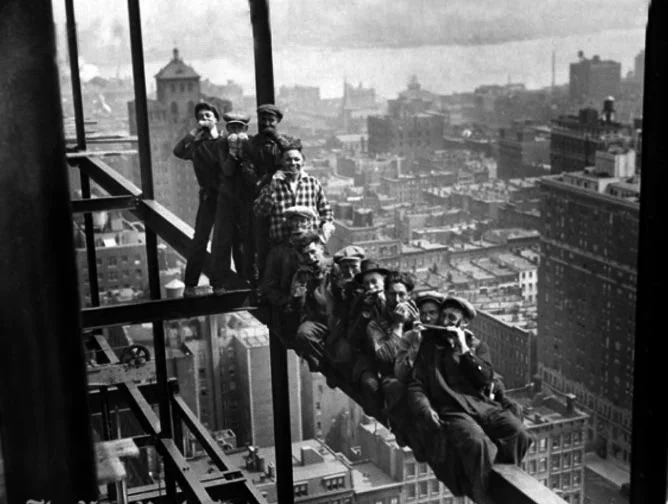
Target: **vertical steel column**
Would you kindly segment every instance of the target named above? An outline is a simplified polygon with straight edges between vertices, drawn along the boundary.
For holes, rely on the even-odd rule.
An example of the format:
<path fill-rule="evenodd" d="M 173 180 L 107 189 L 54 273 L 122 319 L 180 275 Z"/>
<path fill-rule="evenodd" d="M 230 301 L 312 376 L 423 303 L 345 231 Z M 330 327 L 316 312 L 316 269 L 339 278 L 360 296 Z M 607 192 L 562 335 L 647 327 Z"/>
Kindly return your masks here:
<path fill-rule="evenodd" d="M 139 0 L 128 0 L 128 5 L 135 100 L 136 120 L 142 189 L 145 199 L 154 199 L 154 191 L 151 159 L 146 86 L 141 23 Z M 156 365 L 156 372 L 160 396 L 159 409 L 161 428 L 160 436 L 164 438 L 172 438 L 170 406 L 170 396 L 167 373 L 164 325 L 161 321 L 153 323 L 154 348 Z M 146 227 L 147 264 L 149 276 L 149 287 L 151 299 L 160 299 L 160 287 L 159 266 L 157 250 L 157 238 L 155 232 Z M 176 491 L 175 480 L 169 471 L 165 471 L 165 477 L 167 493 L 170 501 L 176 499 Z"/>
<path fill-rule="evenodd" d="M 0 77 L 0 204 L 0 337 L 2 344 L 0 355 L 0 427 L 8 503 L 24 503 L 31 499 L 58 502 L 96 501 L 98 495 L 81 332 L 70 202 L 56 56 L 54 26 L 51 1 L 4 0 L 0 20 L 0 51 L 3 61 Z"/>
<path fill-rule="evenodd" d="M 270 351 L 275 450 L 277 477 L 277 500 L 283 504 L 292 504 L 294 500 L 289 398 L 289 391 L 287 357 L 287 351 L 275 334 L 270 333 Z M 269 4 L 267 0 L 249 0 L 254 44 L 255 74 L 257 105 L 275 102 L 275 98 Z M 267 314 L 265 320 L 269 321 L 271 317 Z"/>
<path fill-rule="evenodd" d="M 662 407 L 663 400 L 657 394 L 657 385 L 665 382 L 665 358 L 668 348 L 665 336 L 655 337 L 665 325 L 665 307 L 662 294 L 665 288 L 665 260 L 661 247 L 657 247 L 656 239 L 664 233 L 666 216 L 665 189 L 665 171 L 660 168 L 668 155 L 668 146 L 665 140 L 665 117 L 663 112 L 668 104 L 666 92 L 668 85 L 668 62 L 665 57 L 668 46 L 663 30 L 663 22 L 668 14 L 668 5 L 664 2 L 650 2 L 646 37 L 641 184 L 637 296 L 632 431 L 631 484 L 631 503 L 666 503 L 668 440 L 668 423 Z"/>
<path fill-rule="evenodd" d="M 111 419 L 109 405 L 109 398 L 108 387 L 105 386 L 100 388 L 101 410 L 102 432 L 104 442 L 112 439 Z M 111 501 L 116 500 L 116 485 L 112 484 L 108 484 L 107 487 L 108 496 Z"/>
<path fill-rule="evenodd" d="M 77 150 L 86 150 L 87 146 L 86 141 L 82 93 L 78 60 L 79 60 L 75 13 L 74 14 L 73 0 L 65 0 L 68 47 L 73 98 L 77 143 Z M 92 306 L 99 306 L 99 287 L 98 283 L 96 255 L 94 240 L 93 220 L 91 213 L 85 213 L 84 222 L 90 292 Z M 83 199 L 90 198 L 90 178 L 84 173 L 80 171 L 80 176 Z"/>

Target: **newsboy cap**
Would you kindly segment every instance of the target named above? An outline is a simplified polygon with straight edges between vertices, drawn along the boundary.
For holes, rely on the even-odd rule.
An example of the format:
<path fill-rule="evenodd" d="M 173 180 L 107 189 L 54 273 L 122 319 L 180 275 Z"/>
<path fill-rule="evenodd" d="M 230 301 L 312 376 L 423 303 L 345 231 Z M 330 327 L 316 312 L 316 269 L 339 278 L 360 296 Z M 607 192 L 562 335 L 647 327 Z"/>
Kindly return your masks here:
<path fill-rule="evenodd" d="M 220 116 L 217 108 L 213 105 L 207 102 L 200 102 L 195 105 L 194 110 L 194 115 L 197 120 L 198 118 L 199 111 L 204 110 L 208 110 L 212 111 L 218 122 L 220 120 Z"/>
<path fill-rule="evenodd" d="M 228 112 L 223 115 L 223 119 L 227 124 L 234 123 L 240 123 L 244 125 L 248 125 L 251 119 L 249 115 L 237 112 Z"/>
<path fill-rule="evenodd" d="M 354 260 L 355 261 L 362 261 L 365 257 L 365 252 L 363 248 L 354 245 L 350 245 L 343 248 L 336 252 L 333 257 L 336 264 L 341 262 Z"/>
<path fill-rule="evenodd" d="M 272 104 L 262 104 L 257 109 L 257 114 L 259 115 L 266 114 L 275 115 L 280 122 L 283 118 L 283 114 L 281 111 L 276 105 Z"/>
<path fill-rule="evenodd" d="M 415 298 L 415 302 L 418 307 L 427 302 L 432 302 L 438 305 L 439 309 L 442 305 L 446 296 L 435 291 L 427 291 L 418 293 Z"/>
<path fill-rule="evenodd" d="M 445 309 L 449 307 L 460 309 L 464 315 L 467 319 L 472 320 L 476 315 L 476 310 L 470 302 L 463 298 L 455 296 L 447 296 L 441 305 L 441 309 Z"/>
<path fill-rule="evenodd" d="M 298 205 L 287 208 L 284 212 L 284 217 L 289 218 L 292 216 L 299 216 L 316 219 L 318 216 L 313 208 L 307 206 L 301 205 Z"/>

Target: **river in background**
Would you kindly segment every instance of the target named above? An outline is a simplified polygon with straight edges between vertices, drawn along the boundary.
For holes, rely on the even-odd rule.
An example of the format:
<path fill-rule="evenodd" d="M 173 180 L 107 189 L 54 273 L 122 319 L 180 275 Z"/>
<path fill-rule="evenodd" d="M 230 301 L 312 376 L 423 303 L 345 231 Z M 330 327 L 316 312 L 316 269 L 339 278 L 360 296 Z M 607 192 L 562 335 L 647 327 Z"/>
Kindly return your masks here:
<path fill-rule="evenodd" d="M 375 88 L 378 96 L 391 98 L 404 89 L 411 75 L 416 74 L 424 89 L 441 94 L 473 91 L 477 86 L 489 84 L 524 83 L 528 89 L 549 86 L 552 81 L 552 52 L 556 51 L 556 65 L 555 80 L 557 85 L 568 83 L 569 63 L 577 61 L 577 51 L 583 50 L 587 58 L 597 54 L 603 59 L 611 59 L 622 63 L 622 77 L 633 68 L 635 56 L 645 47 L 645 28 L 612 30 L 591 34 L 518 41 L 498 44 L 464 46 L 448 45 L 395 48 L 326 49 L 303 46 L 286 48 L 274 46 L 274 70 L 276 87 L 296 85 L 319 86 L 323 98 L 341 97 L 343 88 L 343 81 Z M 254 94 L 254 81 L 252 40 L 234 55 L 201 61 L 194 55 L 182 54 L 183 59 L 203 77 L 222 85 L 228 80 L 233 80 L 242 86 L 246 95 Z M 164 61 L 146 63 L 147 84 L 149 91 L 155 89 L 154 75 L 171 59 L 171 52 L 166 52 Z M 130 75 L 131 65 L 117 67 L 98 67 L 100 76 Z"/>

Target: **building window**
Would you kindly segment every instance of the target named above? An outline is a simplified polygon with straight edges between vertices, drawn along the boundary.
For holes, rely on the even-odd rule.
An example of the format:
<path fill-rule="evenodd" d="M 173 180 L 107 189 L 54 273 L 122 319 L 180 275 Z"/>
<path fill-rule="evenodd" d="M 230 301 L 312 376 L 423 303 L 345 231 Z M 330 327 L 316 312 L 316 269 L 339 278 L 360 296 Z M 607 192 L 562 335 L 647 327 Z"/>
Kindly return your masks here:
<path fill-rule="evenodd" d="M 295 484 L 293 487 L 294 496 L 296 497 L 308 495 L 308 484 L 306 483 L 302 483 L 298 484 Z"/>
<path fill-rule="evenodd" d="M 569 432 L 568 434 L 564 434 L 563 439 L 563 447 L 565 448 L 570 446 L 571 442 L 571 435 Z"/>
<path fill-rule="evenodd" d="M 539 450 L 540 452 L 544 452 L 547 451 L 547 438 L 541 438 L 539 441 Z"/>
<path fill-rule="evenodd" d="M 551 468 L 552 470 L 559 469 L 560 467 L 560 456 L 558 455 L 553 455 L 551 458 Z"/>
<path fill-rule="evenodd" d="M 555 450 L 560 448 L 561 444 L 561 436 L 557 435 L 553 435 L 555 436 L 552 436 L 552 449 Z"/>
<path fill-rule="evenodd" d="M 406 477 L 414 477 L 416 474 L 416 467 L 414 462 L 409 462 L 405 464 L 405 469 Z"/>
<path fill-rule="evenodd" d="M 552 475 L 550 479 L 550 487 L 553 489 L 559 489 L 560 481 L 559 475 L 558 474 L 556 475 Z"/>
<path fill-rule="evenodd" d="M 537 471 L 537 462 L 536 460 L 532 460 L 530 461 L 529 462 L 529 474 L 535 474 Z"/>
<path fill-rule="evenodd" d="M 432 494 L 438 494 L 440 491 L 440 487 L 439 480 L 435 479 L 434 479 L 432 480 L 431 481 L 431 490 Z"/>
<path fill-rule="evenodd" d="M 420 498 L 425 497 L 428 495 L 428 482 L 424 481 L 419 483 L 419 496 Z"/>
<path fill-rule="evenodd" d="M 547 457 L 546 457 L 539 459 L 539 472 L 542 472 L 547 471 Z"/>
<path fill-rule="evenodd" d="M 581 483 L 581 474 L 579 470 L 572 473 L 572 484 L 574 488 L 580 487 Z"/>
<path fill-rule="evenodd" d="M 399 499 L 396 497 L 392 497 L 390 501 L 390 504 L 399 504 Z"/>
<path fill-rule="evenodd" d="M 428 467 L 426 463 L 420 463 L 418 467 L 419 473 L 421 475 L 427 474 L 428 470 Z"/>
<path fill-rule="evenodd" d="M 571 465 L 571 454 L 564 454 L 562 458 L 562 465 L 564 469 L 569 468 Z"/>
<path fill-rule="evenodd" d="M 571 477 L 570 473 L 566 473 L 562 475 L 562 485 L 564 489 L 570 488 L 571 484 Z"/>
<path fill-rule="evenodd" d="M 581 465 L 582 459 L 582 452 L 578 451 L 576 452 L 574 452 L 572 457 L 573 461 L 573 466 L 577 466 Z"/>
<path fill-rule="evenodd" d="M 582 443 L 582 433 L 580 432 L 576 432 L 574 433 L 573 434 L 573 445 L 578 445 Z"/>
<path fill-rule="evenodd" d="M 414 500 L 416 497 L 416 485 L 414 484 L 410 484 L 406 486 L 407 492 L 407 500 Z"/>

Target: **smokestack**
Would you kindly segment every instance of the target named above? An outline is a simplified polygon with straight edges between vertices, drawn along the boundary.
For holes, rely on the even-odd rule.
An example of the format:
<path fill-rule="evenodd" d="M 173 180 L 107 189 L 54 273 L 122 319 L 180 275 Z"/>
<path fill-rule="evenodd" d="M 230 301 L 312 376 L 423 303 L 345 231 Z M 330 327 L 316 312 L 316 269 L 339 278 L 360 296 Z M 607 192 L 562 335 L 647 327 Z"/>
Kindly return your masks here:
<path fill-rule="evenodd" d="M 533 376 L 534 392 L 534 393 L 538 394 L 538 393 L 542 392 L 542 380 L 541 375 L 537 374 Z"/>
<path fill-rule="evenodd" d="M 567 414 L 570 414 L 569 415 L 574 413 L 574 405 L 576 398 L 575 394 L 570 393 L 565 395 L 567 403 Z"/>

